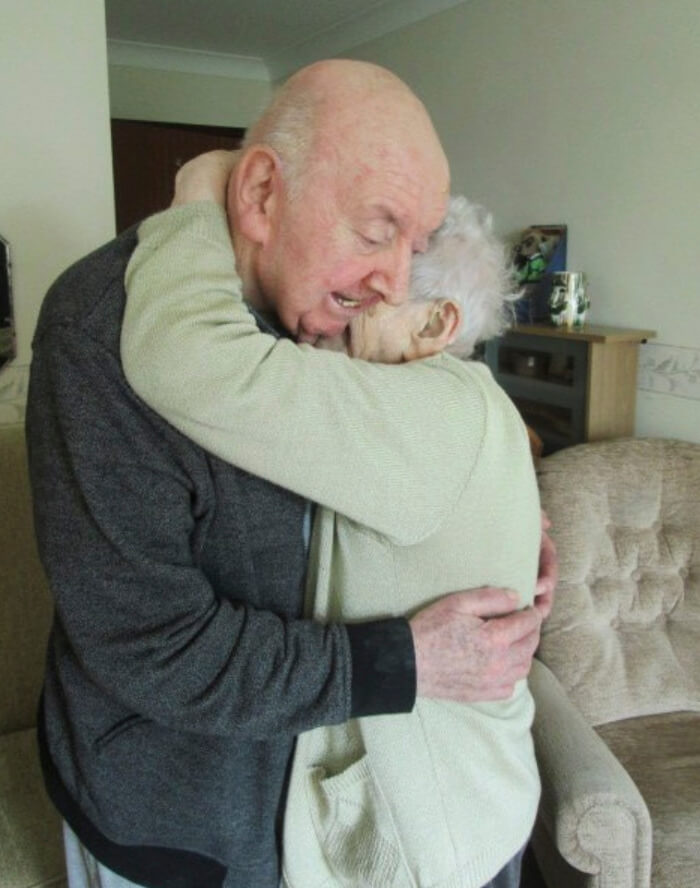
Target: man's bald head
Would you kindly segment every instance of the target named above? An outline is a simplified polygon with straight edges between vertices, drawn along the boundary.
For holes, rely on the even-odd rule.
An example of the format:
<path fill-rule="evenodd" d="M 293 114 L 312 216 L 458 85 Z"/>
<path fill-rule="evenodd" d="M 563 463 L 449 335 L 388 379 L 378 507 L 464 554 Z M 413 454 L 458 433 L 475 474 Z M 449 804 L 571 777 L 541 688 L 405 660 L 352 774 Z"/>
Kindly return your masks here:
<path fill-rule="evenodd" d="M 310 65 L 293 75 L 277 94 L 268 109 L 250 130 L 229 187 L 229 210 L 238 264 L 249 301 L 274 310 L 286 328 L 306 341 L 340 332 L 354 315 L 381 300 L 397 305 L 407 298 L 411 255 L 426 248 L 428 236 L 443 220 L 449 192 L 449 167 L 426 108 L 404 82 L 390 71 L 370 63 L 346 60 L 327 60 Z"/>
<path fill-rule="evenodd" d="M 423 104 L 407 85 L 391 71 L 373 63 L 342 59 L 331 59 L 313 63 L 294 74 L 280 88 L 267 109 L 247 133 L 244 147 L 257 143 L 267 144 L 279 153 L 289 188 L 295 192 L 298 177 L 306 168 L 307 161 L 320 159 L 324 153 L 324 146 L 340 143 L 362 153 L 363 144 L 376 141 L 378 137 L 397 142 L 402 139 L 415 145 L 422 142 L 443 166 L 447 177 L 448 165 L 432 123 Z"/>

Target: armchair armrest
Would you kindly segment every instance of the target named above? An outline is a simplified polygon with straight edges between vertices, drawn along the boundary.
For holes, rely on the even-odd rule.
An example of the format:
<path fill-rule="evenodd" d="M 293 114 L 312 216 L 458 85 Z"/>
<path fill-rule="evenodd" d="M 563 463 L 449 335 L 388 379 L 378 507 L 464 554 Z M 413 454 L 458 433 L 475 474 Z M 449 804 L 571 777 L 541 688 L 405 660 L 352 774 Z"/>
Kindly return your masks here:
<path fill-rule="evenodd" d="M 609 888 L 648 888 L 651 879 L 652 829 L 649 811 L 638 789 L 626 771 L 573 704 L 555 676 L 540 660 L 534 660 L 528 683 L 537 705 L 533 734 L 542 785 L 539 819 L 564 860 L 576 869 L 591 876 L 587 884 Z"/>

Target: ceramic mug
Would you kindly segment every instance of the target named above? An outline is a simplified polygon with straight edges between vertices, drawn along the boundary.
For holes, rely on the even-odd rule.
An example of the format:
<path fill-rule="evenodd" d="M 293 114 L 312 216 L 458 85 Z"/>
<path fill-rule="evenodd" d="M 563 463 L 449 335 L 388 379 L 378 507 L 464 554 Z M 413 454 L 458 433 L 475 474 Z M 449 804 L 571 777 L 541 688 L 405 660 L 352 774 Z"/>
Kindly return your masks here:
<path fill-rule="evenodd" d="M 553 273 L 553 287 L 549 299 L 550 317 L 553 324 L 560 327 L 564 326 L 569 329 L 582 327 L 585 323 L 590 305 L 590 300 L 587 294 L 587 284 L 584 272 L 565 272 Z"/>

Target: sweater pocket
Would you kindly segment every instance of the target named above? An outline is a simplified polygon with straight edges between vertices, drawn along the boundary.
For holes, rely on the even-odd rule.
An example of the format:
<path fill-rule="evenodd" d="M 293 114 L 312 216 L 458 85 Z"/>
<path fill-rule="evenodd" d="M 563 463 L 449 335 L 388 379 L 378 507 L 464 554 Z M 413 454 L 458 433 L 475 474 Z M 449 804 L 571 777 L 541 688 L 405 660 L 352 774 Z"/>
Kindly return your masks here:
<path fill-rule="evenodd" d="M 330 867 L 343 883 L 360 884 L 369 888 L 396 888 L 409 884 L 402 875 L 401 856 L 390 814 L 373 777 L 367 756 L 364 755 L 340 773 L 327 777 L 323 768 L 310 768 L 309 780 L 316 788 L 312 795 L 315 801 L 314 822 L 318 838 Z"/>
<path fill-rule="evenodd" d="M 138 726 L 148 722 L 149 720 L 143 716 L 138 714 L 132 714 L 120 720 L 114 724 L 105 732 L 93 741 L 93 747 L 97 753 L 101 752 L 111 744 L 116 739 L 123 734 Z"/>

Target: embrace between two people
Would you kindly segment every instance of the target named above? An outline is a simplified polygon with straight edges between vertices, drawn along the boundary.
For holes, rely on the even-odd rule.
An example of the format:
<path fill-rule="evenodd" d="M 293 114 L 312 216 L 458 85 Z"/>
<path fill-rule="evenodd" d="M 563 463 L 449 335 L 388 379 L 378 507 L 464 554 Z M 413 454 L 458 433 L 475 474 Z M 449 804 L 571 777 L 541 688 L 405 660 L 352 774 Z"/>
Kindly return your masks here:
<path fill-rule="evenodd" d="M 44 767 L 51 796 L 82 844 L 102 863 L 137 884 L 166 886 L 176 858 L 182 884 L 219 884 L 274 888 L 282 865 L 288 884 L 451 884 L 477 888 L 492 881 L 520 853 L 534 821 L 539 785 L 529 731 L 533 706 L 525 681 L 556 583 L 556 554 L 541 517 L 527 433 L 514 407 L 483 365 L 455 358 L 500 329 L 509 288 L 504 258 L 484 213 L 461 199 L 450 201 L 448 164 L 424 107 L 399 78 L 364 62 L 320 62 L 294 76 L 250 132 L 239 156 L 209 155 L 186 166 L 178 176 L 174 206 L 125 234 L 59 279 L 46 301 L 37 332 L 28 411 L 28 436 L 40 549 L 57 603 L 43 706 Z M 65 526 L 78 528 L 68 546 Z"/>

